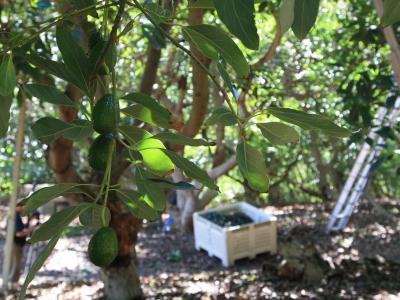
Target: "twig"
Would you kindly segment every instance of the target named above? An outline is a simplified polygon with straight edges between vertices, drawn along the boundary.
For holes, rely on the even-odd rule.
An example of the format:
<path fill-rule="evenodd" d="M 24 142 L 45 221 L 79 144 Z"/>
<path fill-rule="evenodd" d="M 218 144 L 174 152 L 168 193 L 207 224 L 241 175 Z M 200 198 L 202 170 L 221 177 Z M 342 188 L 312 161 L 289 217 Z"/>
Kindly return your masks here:
<path fill-rule="evenodd" d="M 292 168 L 299 162 L 300 154 L 297 154 L 295 160 L 288 164 L 288 165 L 283 175 L 276 181 L 270 184 L 270 187 L 275 187 L 279 185 L 281 183 L 286 180 Z"/>
<path fill-rule="evenodd" d="M 91 5 L 79 10 L 66 14 L 53 18 L 47 21 L 47 22 L 51 22 L 51 23 L 43 27 L 26 39 L 23 39 L 23 42 L 14 46 L 15 47 L 11 46 L 9 48 L 5 49 L 5 51 L 12 50 L 12 49 L 17 47 L 22 46 L 30 42 L 42 33 L 45 32 L 57 24 L 58 22 L 71 17 L 77 16 L 93 9 L 97 9 L 96 10 L 115 5 L 114 3 L 113 3 L 105 5 L 96 6 L 99 4 L 95 4 Z"/>
<path fill-rule="evenodd" d="M 90 77 L 91 79 L 95 78 L 97 71 L 99 68 L 101 63 L 106 55 L 106 54 L 112 43 L 114 43 L 116 39 L 117 33 L 125 8 L 125 2 L 124 0 L 120 0 L 119 3 L 119 8 L 116 17 L 115 17 L 113 26 L 109 36 L 109 38 L 101 54 L 96 61 L 95 67 L 94 68 Z"/>
<path fill-rule="evenodd" d="M 273 56 L 277 49 L 277 48 L 280 44 L 282 37 L 282 32 L 278 17 L 274 14 L 272 15 L 274 16 L 276 23 L 276 32 L 273 40 L 269 48 L 263 57 L 262 57 L 255 63 L 251 66 L 252 71 L 258 70 L 260 68 L 267 62 L 272 59 Z"/>

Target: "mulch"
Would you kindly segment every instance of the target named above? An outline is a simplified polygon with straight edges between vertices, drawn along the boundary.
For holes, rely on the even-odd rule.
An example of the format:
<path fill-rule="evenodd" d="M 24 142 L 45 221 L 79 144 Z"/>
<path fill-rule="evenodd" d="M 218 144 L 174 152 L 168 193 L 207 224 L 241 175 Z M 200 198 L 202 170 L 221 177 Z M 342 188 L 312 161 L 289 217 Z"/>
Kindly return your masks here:
<path fill-rule="evenodd" d="M 400 299 L 400 200 L 378 200 L 383 209 L 376 209 L 367 203 L 361 206 L 344 232 L 325 235 L 323 229 L 331 211 L 322 205 L 295 205 L 277 208 L 270 207 L 266 209 L 278 216 L 278 240 L 279 250 L 277 255 L 263 254 L 253 259 L 243 259 L 236 262 L 232 267 L 224 268 L 218 258 L 208 256 L 205 251 L 195 251 L 193 236 L 183 234 L 173 228 L 171 232 L 162 232 L 161 225 L 156 223 L 146 224 L 140 234 L 137 246 L 138 268 L 141 276 L 142 286 L 146 299 L 203 299 L 223 300 L 229 299 Z M 27 299 L 91 299 L 102 298 L 102 286 L 98 270 L 86 261 L 86 249 L 88 238 L 85 234 L 78 234 L 64 238 L 42 270 L 38 274 L 29 290 Z M 283 265 L 292 259 L 287 257 L 287 249 L 299 249 L 295 259 L 303 266 L 312 263 L 317 267 L 318 280 L 310 280 L 303 272 L 297 276 L 286 275 Z M 4 239 L 0 236 L 0 249 L 3 249 Z M 302 255 L 312 248 L 312 256 Z"/>

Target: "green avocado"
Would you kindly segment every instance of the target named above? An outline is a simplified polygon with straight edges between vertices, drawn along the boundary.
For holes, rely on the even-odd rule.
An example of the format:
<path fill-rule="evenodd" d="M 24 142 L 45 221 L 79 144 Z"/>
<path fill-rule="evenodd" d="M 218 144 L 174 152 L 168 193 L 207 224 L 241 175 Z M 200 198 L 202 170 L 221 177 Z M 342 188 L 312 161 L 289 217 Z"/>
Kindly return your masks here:
<path fill-rule="evenodd" d="M 109 69 L 112 70 L 113 70 L 115 65 L 117 61 L 117 48 L 115 44 L 112 44 L 107 50 L 106 54 L 105 55 L 105 62 Z"/>
<path fill-rule="evenodd" d="M 108 42 L 104 39 L 103 35 L 99 32 L 95 32 L 93 33 L 92 33 L 89 39 L 89 49 L 90 57 L 94 57 L 92 58 L 95 62 L 96 61 L 102 53 Z M 104 61 L 107 66 L 108 70 L 113 70 L 115 65 L 117 61 L 117 48 L 115 43 L 111 43 L 113 44 L 109 45 L 104 57 Z M 107 75 L 108 73 L 106 74 L 98 74 L 101 75 Z"/>
<path fill-rule="evenodd" d="M 108 227 L 101 227 L 92 237 L 89 243 L 88 248 L 88 252 L 90 261 L 97 266 L 102 267 L 106 267 L 110 265 L 114 261 L 118 254 L 118 241 L 117 236 L 115 232 L 112 228 Z"/>
<path fill-rule="evenodd" d="M 89 149 L 89 164 L 93 169 L 101 171 L 105 171 L 110 150 L 112 151 L 111 145 L 112 145 L 113 138 L 112 134 L 101 134 L 94 140 Z"/>
<path fill-rule="evenodd" d="M 93 109 L 92 116 L 93 122 L 93 126 L 94 130 L 101 134 L 105 134 L 113 132 L 116 127 L 119 120 L 119 105 L 117 100 L 110 94 L 107 94 L 98 100 Z"/>

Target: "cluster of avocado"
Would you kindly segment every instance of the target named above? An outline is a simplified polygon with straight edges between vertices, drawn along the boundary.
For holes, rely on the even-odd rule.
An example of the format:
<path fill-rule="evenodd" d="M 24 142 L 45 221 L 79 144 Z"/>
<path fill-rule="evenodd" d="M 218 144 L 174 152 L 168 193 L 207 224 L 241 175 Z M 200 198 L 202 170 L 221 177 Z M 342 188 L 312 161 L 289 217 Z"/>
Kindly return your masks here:
<path fill-rule="evenodd" d="M 89 150 L 89 165 L 94 169 L 100 171 L 105 171 L 109 155 L 112 150 L 113 134 L 117 126 L 119 119 L 119 108 L 118 101 L 112 94 L 105 94 L 95 105 L 92 112 L 93 129 L 100 134 L 93 142 Z M 92 33 L 89 40 L 89 56 L 93 64 L 97 64 L 97 60 L 101 59 L 101 54 L 105 49 L 107 43 L 100 32 L 97 31 Z M 109 69 L 114 67 L 116 60 L 116 50 L 114 44 L 109 47 L 105 54 L 104 58 L 101 62 L 97 70 L 97 74 L 102 75 L 106 75 L 109 73 Z"/>
<path fill-rule="evenodd" d="M 238 226 L 247 224 L 255 222 L 252 219 L 244 213 L 239 211 L 233 211 L 229 212 L 211 212 L 203 214 L 201 216 L 212 222 L 220 226 L 221 227 L 225 227 Z"/>
<path fill-rule="evenodd" d="M 112 152 L 113 134 L 119 120 L 119 108 L 118 101 L 111 94 L 107 94 L 98 100 L 93 109 L 92 114 L 93 126 L 94 130 L 100 134 L 93 142 L 89 150 L 89 164 L 94 170 L 104 171 L 107 166 L 107 161 L 111 150 Z"/>
<path fill-rule="evenodd" d="M 107 162 L 111 150 L 112 152 L 113 135 L 119 119 L 119 110 L 118 103 L 111 94 L 107 94 L 98 100 L 93 109 L 92 114 L 93 126 L 94 130 L 100 134 L 92 143 L 89 150 L 89 164 L 94 170 L 105 171 L 107 167 Z M 106 267 L 110 265 L 118 255 L 118 241 L 116 233 L 111 227 L 102 227 L 93 235 L 89 243 L 88 252 L 90 261 L 97 266 L 102 267 Z"/>
<path fill-rule="evenodd" d="M 113 137 L 113 133 L 117 125 L 119 117 L 119 113 L 118 104 L 112 94 L 107 94 L 98 100 L 93 109 L 92 114 L 93 126 L 94 130 L 100 134 L 92 143 L 89 150 L 89 164 L 94 170 L 105 171 L 107 166 L 107 162 L 110 152 L 114 150 L 112 149 Z M 118 240 L 115 231 L 110 227 L 102 227 L 93 235 L 89 243 L 88 252 L 90 261 L 97 266 L 102 267 L 106 267 L 110 265 L 118 255 Z"/>
<path fill-rule="evenodd" d="M 106 171 L 108 160 L 110 155 L 113 150 L 113 141 L 116 128 L 119 121 L 119 107 L 118 100 L 112 94 L 107 94 L 98 100 L 93 108 L 92 113 L 93 128 L 99 135 L 93 142 L 90 147 L 88 161 L 90 166 L 97 171 Z M 103 227 L 98 229 L 91 239 L 88 246 L 88 253 L 90 261 L 97 266 L 102 267 L 107 267 L 114 261 L 118 254 L 118 240 L 116 232 L 110 227 Z M 109 72 L 109 64 L 111 68 L 115 63 L 115 52 L 113 47 L 106 53 L 105 62 L 101 63 L 97 72 L 100 75 L 107 75 Z M 104 40 L 100 34 L 96 33 L 91 36 L 89 44 L 90 51 L 93 53 L 101 51 L 105 44 Z"/>

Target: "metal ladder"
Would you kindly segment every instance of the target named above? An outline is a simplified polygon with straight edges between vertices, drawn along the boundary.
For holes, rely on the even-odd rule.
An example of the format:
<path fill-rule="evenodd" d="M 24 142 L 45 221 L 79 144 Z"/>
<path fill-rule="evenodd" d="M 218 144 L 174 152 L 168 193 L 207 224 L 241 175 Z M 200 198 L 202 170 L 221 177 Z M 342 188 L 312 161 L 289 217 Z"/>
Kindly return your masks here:
<path fill-rule="evenodd" d="M 325 230 L 326 233 L 333 231 L 343 230 L 346 226 L 355 208 L 358 204 L 366 188 L 371 168 L 376 160 L 379 156 L 383 148 L 385 141 L 383 137 L 378 135 L 377 132 L 383 123 L 385 126 L 392 127 L 396 122 L 397 118 L 400 113 L 400 97 L 397 97 L 394 106 L 391 111 L 385 107 L 381 107 L 378 111 L 376 117 L 373 122 L 373 128 L 367 137 L 372 141 L 372 146 L 366 142 L 363 145 L 360 151 L 339 197 L 335 207 L 327 224 Z"/>

